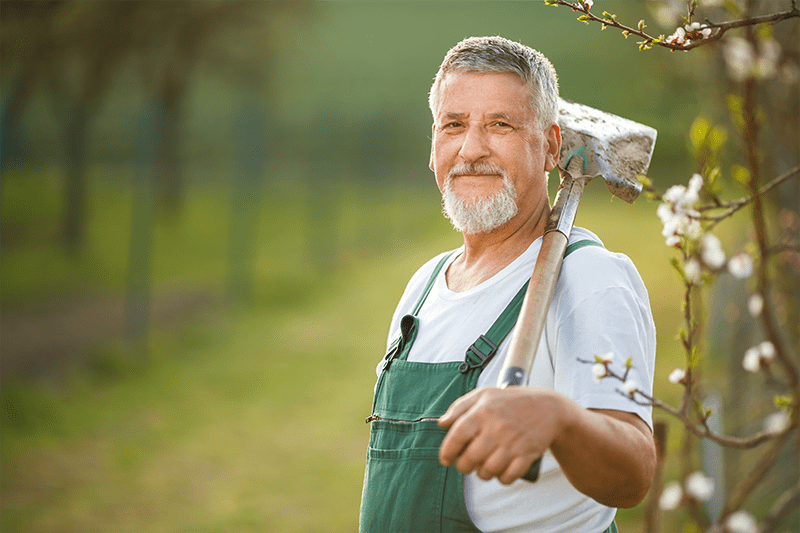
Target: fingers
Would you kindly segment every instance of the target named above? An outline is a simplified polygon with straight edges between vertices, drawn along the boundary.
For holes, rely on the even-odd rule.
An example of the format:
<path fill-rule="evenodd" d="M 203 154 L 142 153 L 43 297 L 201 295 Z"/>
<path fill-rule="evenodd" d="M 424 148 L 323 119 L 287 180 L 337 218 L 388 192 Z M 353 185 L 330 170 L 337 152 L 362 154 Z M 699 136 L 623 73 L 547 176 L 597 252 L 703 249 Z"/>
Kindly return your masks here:
<path fill-rule="evenodd" d="M 528 453 L 516 452 L 513 447 L 504 446 L 497 442 L 489 436 L 481 434 L 469 442 L 455 463 L 457 469 L 464 475 L 475 472 L 478 477 L 484 480 L 496 478 L 503 484 L 510 484 L 523 476 L 537 457 L 534 453 Z"/>
<path fill-rule="evenodd" d="M 536 458 L 540 456 L 549 445 L 548 431 L 541 431 L 547 427 L 541 405 L 531 410 L 531 404 L 527 398 L 531 391 L 513 391 L 488 388 L 474 391 L 458 399 L 439 420 L 439 425 L 448 431 L 440 446 L 439 461 L 446 467 L 453 465 L 463 474 L 474 472 L 482 479 L 487 480 L 496 477 L 501 483 L 508 484 L 523 476 Z M 537 431 L 531 431 L 531 427 L 535 427 Z"/>
<path fill-rule="evenodd" d="M 477 435 L 479 427 L 472 419 L 468 418 L 463 419 L 459 418 L 445 419 L 445 426 L 441 421 L 451 412 L 449 411 L 440 419 L 439 424 L 446 429 L 450 428 L 441 444 L 439 454 L 439 459 L 441 464 L 448 467 L 462 455 L 466 448 Z"/>
<path fill-rule="evenodd" d="M 441 416 L 438 421 L 439 426 L 445 429 L 450 428 L 454 422 L 470 409 L 477 400 L 477 394 L 478 390 L 474 390 L 469 393 L 459 398 L 453 402 L 444 415 Z"/>

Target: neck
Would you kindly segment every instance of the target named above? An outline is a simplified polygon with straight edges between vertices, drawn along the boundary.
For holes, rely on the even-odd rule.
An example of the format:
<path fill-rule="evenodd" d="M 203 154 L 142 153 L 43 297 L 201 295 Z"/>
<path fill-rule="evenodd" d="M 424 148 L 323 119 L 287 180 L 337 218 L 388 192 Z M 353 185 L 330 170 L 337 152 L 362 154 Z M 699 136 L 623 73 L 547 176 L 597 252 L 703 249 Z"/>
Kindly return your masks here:
<path fill-rule="evenodd" d="M 447 287 L 456 292 L 462 292 L 474 287 L 492 277 L 516 259 L 539 237 L 543 235 L 550 209 L 546 202 L 542 209 L 536 210 L 527 220 L 513 220 L 504 226 L 490 233 L 472 234 L 464 234 L 464 252 L 451 264 L 446 273 Z"/>

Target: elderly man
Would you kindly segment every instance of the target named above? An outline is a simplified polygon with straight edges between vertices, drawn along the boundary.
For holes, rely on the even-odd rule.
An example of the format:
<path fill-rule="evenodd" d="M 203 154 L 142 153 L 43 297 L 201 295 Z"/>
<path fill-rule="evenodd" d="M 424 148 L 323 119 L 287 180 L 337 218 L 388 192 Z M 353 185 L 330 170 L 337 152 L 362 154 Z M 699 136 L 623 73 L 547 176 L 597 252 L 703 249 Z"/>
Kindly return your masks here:
<path fill-rule="evenodd" d="M 581 228 L 574 229 L 528 386 L 497 389 L 495 384 L 519 310 L 520 296 L 533 270 L 550 210 L 546 176 L 558 163 L 561 140 L 557 119 L 558 86 L 554 67 L 538 51 L 499 37 L 465 39 L 448 52 L 436 76 L 429 98 L 434 123 L 430 164 L 442 195 L 445 214 L 463 235 L 464 245 L 434 258 L 413 275 L 398 305 L 390 327 L 388 352 L 378 367 L 360 522 L 362 532 L 410 532 L 457 531 L 598 533 L 615 531 L 615 509 L 639 504 L 650 486 L 655 466 L 650 410 L 626 398 L 611 379 L 595 383 L 589 366 L 578 361 L 611 352 L 623 360 L 632 357 L 631 377 L 645 393 L 651 389 L 655 350 L 655 332 L 645 287 L 629 258 L 605 250 L 595 235 Z M 539 480 L 533 483 L 521 478 L 538 458 L 543 458 Z"/>

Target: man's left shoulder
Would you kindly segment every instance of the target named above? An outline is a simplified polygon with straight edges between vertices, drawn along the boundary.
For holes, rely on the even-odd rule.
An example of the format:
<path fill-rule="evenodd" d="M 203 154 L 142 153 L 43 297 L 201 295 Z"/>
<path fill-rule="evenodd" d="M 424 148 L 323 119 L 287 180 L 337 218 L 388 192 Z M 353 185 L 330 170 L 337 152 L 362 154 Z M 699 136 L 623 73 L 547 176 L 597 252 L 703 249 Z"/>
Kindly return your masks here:
<path fill-rule="evenodd" d="M 640 293 L 644 288 L 644 284 L 634 264 L 627 255 L 607 249 L 595 234 L 583 228 L 574 228 L 568 244 L 575 247 L 564 260 L 562 270 L 562 280 L 565 289 L 571 292 L 575 291 L 584 294 L 616 287 L 630 289 Z M 586 241 L 590 241 L 599 245 L 586 245 Z"/>

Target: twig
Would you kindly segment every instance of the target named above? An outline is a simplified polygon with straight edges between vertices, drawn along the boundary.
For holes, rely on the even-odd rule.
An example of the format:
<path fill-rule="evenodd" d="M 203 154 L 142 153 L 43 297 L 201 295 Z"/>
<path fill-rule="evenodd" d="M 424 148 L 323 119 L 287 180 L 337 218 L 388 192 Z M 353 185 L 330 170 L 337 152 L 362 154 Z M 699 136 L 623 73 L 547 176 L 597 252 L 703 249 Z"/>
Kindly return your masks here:
<path fill-rule="evenodd" d="M 778 498 L 773 506 L 763 520 L 758 533 L 771 533 L 782 521 L 789 512 L 796 509 L 800 506 L 800 483 L 799 483 L 788 489 Z"/>
<path fill-rule="evenodd" d="M 704 423 L 698 424 L 692 421 L 686 413 L 658 399 L 637 390 L 634 396 L 621 392 L 626 397 L 630 398 L 634 402 L 640 405 L 656 407 L 679 419 L 690 432 L 699 437 L 707 439 L 725 447 L 739 449 L 751 449 L 787 433 L 794 427 L 787 428 L 781 435 L 762 431 L 747 437 L 737 437 L 722 435 L 714 432 Z M 622 376 L 607 367 L 607 376 L 622 382 L 625 381 Z M 595 362 L 578 358 L 579 363 L 594 364 Z M 637 401 L 636 396 L 644 398 L 647 402 Z"/>
<path fill-rule="evenodd" d="M 584 13 L 579 20 L 586 22 L 597 22 L 602 24 L 604 28 L 608 26 L 621 30 L 625 36 L 636 35 L 645 40 L 640 43 L 640 49 L 645 49 L 654 44 L 675 51 L 686 51 L 717 41 L 729 30 L 742 27 L 768 23 L 776 23 L 791 18 L 800 17 L 800 11 L 792 1 L 792 10 L 784 12 L 719 23 L 706 22 L 705 27 L 715 30 L 712 35 L 699 39 L 694 39 L 684 44 L 666 42 L 663 36 L 655 37 L 638 28 L 633 28 L 617 22 L 613 15 L 599 17 L 592 13 L 588 7 L 582 2 L 571 2 L 564 0 L 544 0 L 549 5 L 558 5 L 568 7 L 574 11 Z"/>
<path fill-rule="evenodd" d="M 722 523 L 726 517 L 739 508 L 758 485 L 775 462 L 781 451 L 788 437 L 788 433 L 785 433 L 775 440 L 771 445 L 764 453 L 754 467 L 739 484 L 735 487 L 723 508 L 718 519 Z"/>
<path fill-rule="evenodd" d="M 702 216 L 698 219 L 717 222 L 729 217 L 742 208 L 746 206 L 754 200 L 754 196 L 750 195 L 740 199 L 715 205 L 700 206 L 696 209 L 701 213 L 720 209 L 727 209 L 724 213 L 717 215 L 712 215 Z M 793 169 L 775 178 L 765 185 L 758 189 L 757 195 L 763 195 L 790 178 L 796 176 L 800 176 L 800 165 Z"/>

